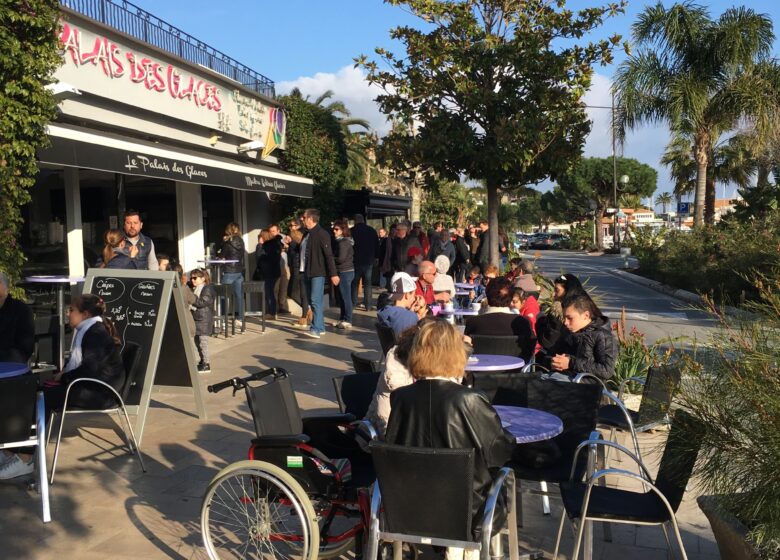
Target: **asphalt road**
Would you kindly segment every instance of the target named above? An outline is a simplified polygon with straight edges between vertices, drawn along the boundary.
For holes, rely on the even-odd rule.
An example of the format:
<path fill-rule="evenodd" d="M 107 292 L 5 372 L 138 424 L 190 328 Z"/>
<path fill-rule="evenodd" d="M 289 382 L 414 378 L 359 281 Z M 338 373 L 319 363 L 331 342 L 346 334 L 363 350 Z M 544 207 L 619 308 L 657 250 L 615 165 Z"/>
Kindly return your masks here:
<path fill-rule="evenodd" d="M 634 326 L 645 335 L 648 343 L 671 338 L 676 340 L 674 346 L 688 346 L 694 340 L 705 342 L 714 323 L 704 312 L 694 308 L 689 304 L 624 279 L 610 272 L 623 266 L 623 259 L 616 255 L 590 256 L 579 252 L 555 251 L 526 252 L 525 257 L 533 259 L 536 254 L 536 266 L 548 279 L 563 273 L 573 273 L 583 282 L 587 280 L 588 286 L 595 288 L 598 295 L 600 308 L 613 321 L 619 318 L 621 311 L 625 310 L 628 328 Z"/>

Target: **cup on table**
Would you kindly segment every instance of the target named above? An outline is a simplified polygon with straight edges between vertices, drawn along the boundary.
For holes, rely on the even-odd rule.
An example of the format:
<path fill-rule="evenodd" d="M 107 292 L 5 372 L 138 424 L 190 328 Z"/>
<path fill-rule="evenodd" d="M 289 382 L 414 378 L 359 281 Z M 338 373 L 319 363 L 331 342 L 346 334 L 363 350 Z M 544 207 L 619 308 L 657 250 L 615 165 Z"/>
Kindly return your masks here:
<path fill-rule="evenodd" d="M 446 302 L 444 305 L 444 309 L 447 311 L 452 311 L 454 310 L 454 306 L 453 302 L 449 301 L 451 302 Z"/>
<path fill-rule="evenodd" d="M 473 302 L 471 305 L 471 309 L 476 312 L 479 312 L 481 308 L 481 303 L 479 302 Z"/>

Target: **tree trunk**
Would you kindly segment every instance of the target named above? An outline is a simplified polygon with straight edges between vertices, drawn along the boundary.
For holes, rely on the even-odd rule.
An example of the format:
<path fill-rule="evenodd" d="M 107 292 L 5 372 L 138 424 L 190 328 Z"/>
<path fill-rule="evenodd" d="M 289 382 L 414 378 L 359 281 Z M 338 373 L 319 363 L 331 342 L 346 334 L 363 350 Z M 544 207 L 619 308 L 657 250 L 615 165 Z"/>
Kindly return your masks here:
<path fill-rule="evenodd" d="M 708 177 L 707 180 L 706 185 L 705 208 L 704 223 L 708 225 L 713 225 L 714 223 L 715 210 L 716 192 L 716 186 L 714 178 Z"/>
<path fill-rule="evenodd" d="M 489 229 L 488 231 L 489 253 L 489 263 L 498 266 L 499 264 L 499 252 L 498 247 L 499 231 L 499 222 L 498 215 L 500 203 L 500 193 L 497 185 L 486 182 L 487 194 L 488 218 Z"/>
<path fill-rule="evenodd" d="M 704 141 L 698 141 L 694 147 L 694 153 L 697 164 L 697 176 L 695 194 L 694 226 L 704 225 L 704 221 L 706 198 L 706 185 L 708 161 L 708 147 Z"/>
<path fill-rule="evenodd" d="M 410 185 L 411 204 L 410 213 L 410 220 L 413 222 L 420 221 L 422 193 L 422 182 L 420 178 L 420 173 L 414 172 L 412 178 Z"/>
<path fill-rule="evenodd" d="M 602 224 L 603 217 L 606 209 L 602 207 L 598 207 L 595 212 L 595 216 L 594 218 L 596 229 L 596 243 L 599 250 L 604 250 L 604 234 Z"/>

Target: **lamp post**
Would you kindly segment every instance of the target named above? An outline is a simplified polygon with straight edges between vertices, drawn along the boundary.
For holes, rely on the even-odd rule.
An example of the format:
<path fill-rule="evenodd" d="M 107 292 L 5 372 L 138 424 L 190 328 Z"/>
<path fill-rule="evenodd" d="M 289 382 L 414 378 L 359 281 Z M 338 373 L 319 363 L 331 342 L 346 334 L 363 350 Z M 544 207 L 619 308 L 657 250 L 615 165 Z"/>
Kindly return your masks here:
<path fill-rule="evenodd" d="M 615 181 L 615 194 L 614 192 L 616 211 L 614 225 L 614 230 L 615 242 L 618 249 L 620 249 L 620 240 L 619 227 L 621 219 L 626 216 L 622 211 L 619 204 L 618 199 L 617 181 Z M 625 174 L 620 177 L 619 181 L 622 185 L 621 190 L 625 190 L 626 185 L 629 183 L 629 176 Z"/>

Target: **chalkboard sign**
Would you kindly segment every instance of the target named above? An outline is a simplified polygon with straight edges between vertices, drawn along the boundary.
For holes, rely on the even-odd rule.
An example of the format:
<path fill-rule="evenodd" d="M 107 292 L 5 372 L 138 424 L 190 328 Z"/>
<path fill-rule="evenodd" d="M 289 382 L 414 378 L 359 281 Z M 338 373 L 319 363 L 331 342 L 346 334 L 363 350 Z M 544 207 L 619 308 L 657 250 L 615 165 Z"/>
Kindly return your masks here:
<path fill-rule="evenodd" d="M 136 437 L 141 441 L 152 389 L 164 392 L 173 388 L 190 388 L 194 393 L 196 406 L 199 418 L 205 418 L 193 348 L 184 318 L 187 311 L 179 286 L 180 280 L 176 272 L 105 269 L 90 269 L 85 280 L 84 293 L 91 293 L 102 298 L 106 307 L 106 314 L 114 323 L 121 340 L 122 349 L 129 340 L 140 345 L 142 367 L 126 400 L 128 412 L 137 414 Z"/>

